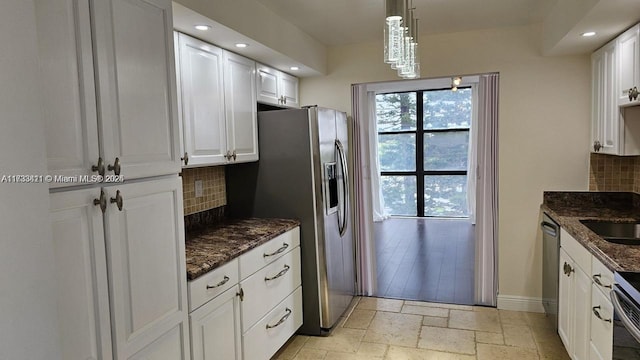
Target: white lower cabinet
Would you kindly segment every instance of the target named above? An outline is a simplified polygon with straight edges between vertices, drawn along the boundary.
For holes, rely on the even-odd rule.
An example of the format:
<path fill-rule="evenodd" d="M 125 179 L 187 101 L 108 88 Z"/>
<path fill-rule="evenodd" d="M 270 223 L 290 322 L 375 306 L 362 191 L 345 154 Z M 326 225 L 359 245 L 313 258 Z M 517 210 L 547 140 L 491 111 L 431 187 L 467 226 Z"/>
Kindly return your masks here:
<path fill-rule="evenodd" d="M 189 298 L 191 341 L 191 355 L 193 360 L 228 359 L 244 359 L 248 360 L 269 359 L 295 332 L 302 324 L 302 303 L 299 236 L 299 228 L 297 227 L 259 246 L 224 265 L 194 280 L 189 282 Z"/>
<path fill-rule="evenodd" d="M 599 360 L 612 359 L 613 322 L 613 307 L 611 301 L 607 295 L 595 286 L 592 289 L 591 303 L 592 307 L 590 335 L 590 360 Z"/>
<path fill-rule="evenodd" d="M 300 286 L 296 290 L 259 321 L 251 328 L 244 333 L 243 340 L 244 359 L 258 360 L 269 359 L 295 332 L 302 324 L 303 317 L 302 308 L 302 291 Z"/>
<path fill-rule="evenodd" d="M 179 177 L 135 183 L 115 185 L 103 188 L 108 203 L 105 214 L 106 226 L 106 242 L 109 261 L 109 276 L 113 341 L 115 357 L 119 359 L 137 358 L 140 353 L 152 352 L 154 347 L 161 347 L 164 352 L 180 354 L 175 359 L 184 359 L 188 357 L 188 320 L 186 266 L 182 206 L 182 184 Z M 179 334 L 179 341 L 175 341 L 175 334 Z"/>
<path fill-rule="evenodd" d="M 190 314 L 191 344 L 192 359 L 196 360 L 208 360 L 219 359 L 238 360 L 242 359 L 241 342 L 240 309 L 239 286 L 237 285 L 227 290 Z"/>
<path fill-rule="evenodd" d="M 107 272 L 102 213 L 98 207 L 94 206 L 93 200 L 100 197 L 100 188 L 56 193 L 50 196 L 50 216 L 56 268 L 58 316 L 60 326 L 62 359 L 96 359 L 105 360 L 112 359 L 108 294 Z"/>
<path fill-rule="evenodd" d="M 612 326 L 613 308 L 608 296 L 613 279 L 613 274 L 583 246 L 574 239 L 563 229 L 561 233 L 561 246 L 559 260 L 559 268 L 558 333 L 568 353 L 573 360 L 612 360 L 612 343 L 613 337 Z"/>

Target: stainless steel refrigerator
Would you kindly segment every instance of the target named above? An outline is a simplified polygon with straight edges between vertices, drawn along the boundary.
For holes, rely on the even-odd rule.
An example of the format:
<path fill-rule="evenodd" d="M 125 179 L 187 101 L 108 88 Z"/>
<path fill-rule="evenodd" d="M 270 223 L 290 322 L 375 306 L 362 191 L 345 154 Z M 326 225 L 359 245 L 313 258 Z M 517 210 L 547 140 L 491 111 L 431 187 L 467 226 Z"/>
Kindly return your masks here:
<path fill-rule="evenodd" d="M 332 329 L 353 299 L 356 279 L 355 264 L 355 248 L 352 231 L 352 210 L 349 199 L 349 143 L 347 118 L 345 113 L 326 108 L 310 107 L 309 108 L 266 111 L 258 113 L 259 143 L 259 162 L 226 166 L 228 209 L 229 216 L 281 217 L 299 219 L 301 223 L 301 250 L 303 305 L 304 321 L 299 333 L 311 335 L 325 335 Z"/>

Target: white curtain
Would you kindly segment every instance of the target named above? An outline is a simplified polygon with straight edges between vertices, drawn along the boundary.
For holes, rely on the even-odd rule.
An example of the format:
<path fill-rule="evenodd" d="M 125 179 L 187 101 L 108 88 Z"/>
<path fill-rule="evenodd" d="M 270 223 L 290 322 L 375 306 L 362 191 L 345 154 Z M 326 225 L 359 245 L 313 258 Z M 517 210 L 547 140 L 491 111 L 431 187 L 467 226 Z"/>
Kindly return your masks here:
<path fill-rule="evenodd" d="M 467 203 L 469 218 L 470 222 L 475 225 L 476 223 L 476 199 L 477 195 L 476 191 L 477 167 L 477 157 L 478 129 L 478 86 L 474 83 L 472 86 L 472 113 L 469 137 L 467 179 Z"/>
<path fill-rule="evenodd" d="M 374 215 L 374 209 L 384 209 L 384 204 L 374 204 L 379 201 L 374 200 L 374 194 L 380 194 L 378 164 L 377 160 L 371 161 L 372 156 L 377 156 L 377 142 L 376 138 L 377 133 L 372 137 L 371 127 L 375 128 L 375 122 L 371 116 L 370 97 L 375 95 L 368 94 L 365 85 L 352 85 L 352 112 L 354 127 L 354 182 L 355 236 L 357 256 L 357 265 L 358 291 L 359 295 L 372 296 L 375 292 L 377 287 L 376 278 L 376 263 L 373 219 Z M 374 185 L 378 187 L 374 192 Z"/>
<path fill-rule="evenodd" d="M 499 74 L 494 74 L 481 75 L 478 87 L 478 134 L 476 174 L 477 178 L 476 189 L 476 244 L 476 275 L 475 303 L 481 305 L 496 306 L 497 298 L 497 281 L 498 271 L 497 267 L 498 213 L 498 116 Z"/>

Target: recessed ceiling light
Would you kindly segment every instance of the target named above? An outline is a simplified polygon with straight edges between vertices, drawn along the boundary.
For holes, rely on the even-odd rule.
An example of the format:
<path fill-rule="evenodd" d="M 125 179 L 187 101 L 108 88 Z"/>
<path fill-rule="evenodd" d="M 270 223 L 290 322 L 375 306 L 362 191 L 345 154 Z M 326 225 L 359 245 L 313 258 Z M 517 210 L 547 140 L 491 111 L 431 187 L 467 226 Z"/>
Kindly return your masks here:
<path fill-rule="evenodd" d="M 293 66 L 289 68 L 291 69 L 289 70 L 295 71 L 299 70 L 299 67 L 295 66 Z"/>
<path fill-rule="evenodd" d="M 592 31 L 587 31 L 589 32 L 585 32 L 581 34 L 581 36 L 586 37 L 591 37 L 596 35 L 596 32 Z"/>
<path fill-rule="evenodd" d="M 206 31 L 210 29 L 212 27 L 208 25 L 195 25 L 194 28 L 201 31 Z"/>
<path fill-rule="evenodd" d="M 249 46 L 248 44 L 244 43 L 237 43 L 234 45 L 238 48 L 245 48 Z"/>

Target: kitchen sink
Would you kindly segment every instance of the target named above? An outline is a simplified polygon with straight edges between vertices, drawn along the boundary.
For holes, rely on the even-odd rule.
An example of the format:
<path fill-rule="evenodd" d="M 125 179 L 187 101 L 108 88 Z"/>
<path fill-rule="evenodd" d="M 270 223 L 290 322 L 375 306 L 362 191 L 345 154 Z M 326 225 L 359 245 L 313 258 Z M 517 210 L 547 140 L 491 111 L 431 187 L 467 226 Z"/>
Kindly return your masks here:
<path fill-rule="evenodd" d="M 600 236 L 606 241 L 613 243 L 628 245 L 640 245 L 640 222 L 628 223 L 621 223 L 591 220 L 581 220 L 580 222 L 595 233 Z"/>

